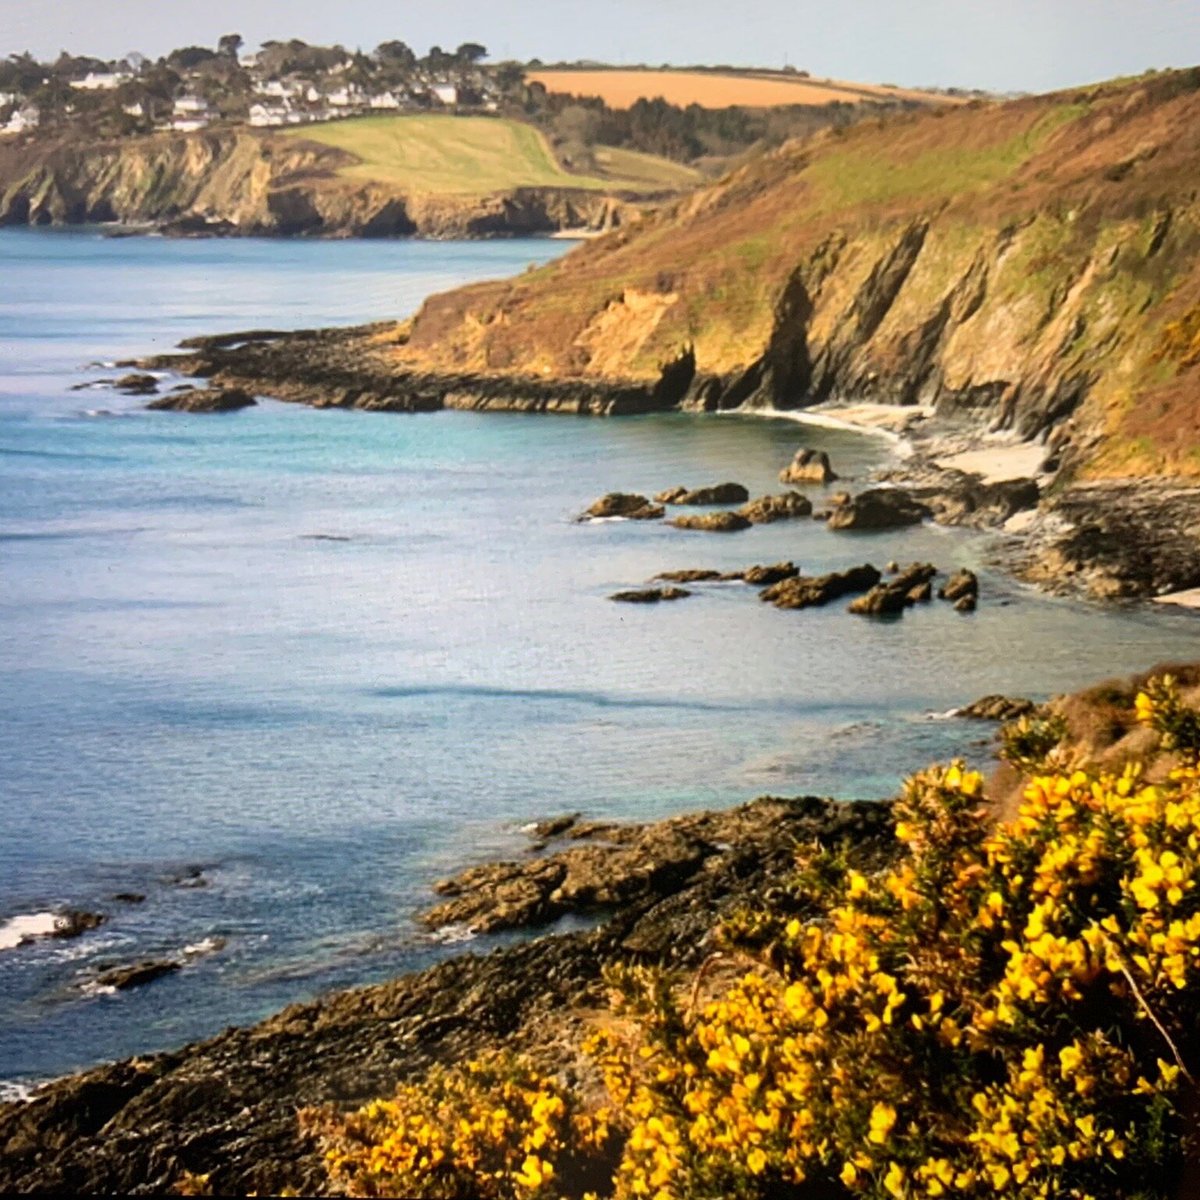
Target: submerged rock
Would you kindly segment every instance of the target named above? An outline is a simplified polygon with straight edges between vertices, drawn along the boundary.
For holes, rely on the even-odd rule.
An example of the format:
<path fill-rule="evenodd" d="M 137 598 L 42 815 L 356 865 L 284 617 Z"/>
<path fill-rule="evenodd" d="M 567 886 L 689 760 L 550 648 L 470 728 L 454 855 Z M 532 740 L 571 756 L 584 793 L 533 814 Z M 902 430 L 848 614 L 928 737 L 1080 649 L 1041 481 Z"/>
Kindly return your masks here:
<path fill-rule="evenodd" d="M 750 527 L 751 523 L 747 518 L 739 513 L 727 510 L 703 514 L 676 517 L 668 523 L 679 529 L 724 532 L 739 531 Z"/>
<path fill-rule="evenodd" d="M 954 611 L 961 613 L 971 613 L 975 611 L 977 607 L 977 597 L 972 594 L 967 594 L 962 596 L 954 602 Z"/>
<path fill-rule="evenodd" d="M 798 576 L 788 578 L 765 589 L 759 594 L 761 599 L 780 608 L 793 609 L 824 605 L 845 595 L 867 591 L 879 583 L 882 577 L 878 570 L 868 563 L 845 571 L 832 573 L 817 577 Z"/>
<path fill-rule="evenodd" d="M 148 404 L 147 408 L 151 410 L 196 413 L 219 413 L 230 412 L 257 405 L 257 401 L 247 392 L 239 388 L 210 387 L 206 388 L 195 388 L 184 391 L 173 392 Z"/>
<path fill-rule="evenodd" d="M 714 581 L 728 578 L 725 574 L 714 569 L 681 569 L 662 572 L 653 577 L 657 580 L 681 583 Z"/>
<path fill-rule="evenodd" d="M 789 492 L 781 495 L 760 497 L 742 506 L 738 512 L 753 524 L 760 524 L 811 516 L 814 507 L 808 498 L 797 492 Z"/>
<path fill-rule="evenodd" d="M 103 924 L 108 919 L 103 914 L 79 910 L 69 909 L 55 914 L 53 929 L 48 936 L 63 939 L 75 938 Z"/>
<path fill-rule="evenodd" d="M 681 505 L 702 506 L 741 503 L 749 500 L 749 492 L 744 486 L 735 482 L 725 482 L 719 484 L 687 491 L 670 502 Z M 678 489 L 671 489 L 674 493 Z"/>
<path fill-rule="evenodd" d="M 802 447 L 796 453 L 791 463 L 780 472 L 779 478 L 782 483 L 811 483 L 823 485 L 839 478 L 832 468 L 827 452 Z"/>
<path fill-rule="evenodd" d="M 647 497 L 641 495 L 615 492 L 607 494 L 593 503 L 584 513 L 580 520 L 603 518 L 622 517 L 629 519 L 659 519 L 665 514 L 663 508 L 651 504 Z"/>
<path fill-rule="evenodd" d="M 112 987 L 118 990 L 126 990 L 147 984 L 165 975 L 176 972 L 181 969 L 181 964 L 172 960 L 146 960 L 139 963 L 107 969 L 99 973 L 95 982 L 102 987 Z"/>
<path fill-rule="evenodd" d="M 689 596 L 693 593 L 679 587 L 666 587 L 664 588 L 652 588 L 622 591 L 611 595 L 609 599 L 616 602 L 647 604 L 678 600 Z"/>
<path fill-rule="evenodd" d="M 876 488 L 867 490 L 841 501 L 836 497 L 827 522 L 830 529 L 841 530 L 883 530 L 918 524 L 931 515 L 931 509 L 900 488 Z"/>

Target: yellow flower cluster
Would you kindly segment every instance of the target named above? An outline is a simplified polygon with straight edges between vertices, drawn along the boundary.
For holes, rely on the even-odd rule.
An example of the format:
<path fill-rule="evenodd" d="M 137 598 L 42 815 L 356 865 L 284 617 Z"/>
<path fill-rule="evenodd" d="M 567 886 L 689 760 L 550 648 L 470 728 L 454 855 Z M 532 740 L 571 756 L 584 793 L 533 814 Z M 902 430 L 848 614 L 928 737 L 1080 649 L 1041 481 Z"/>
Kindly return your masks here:
<path fill-rule="evenodd" d="M 401 1087 L 392 1099 L 375 1101 L 347 1116 L 331 1112 L 309 1113 L 306 1122 L 322 1136 L 330 1179 L 343 1193 L 356 1196 L 417 1196 L 453 1200 L 486 1200 L 510 1197 L 532 1200 L 560 1195 L 572 1177 L 604 1172 L 598 1165 L 611 1136 L 606 1111 L 584 1112 L 568 1091 L 521 1060 L 505 1054 L 495 1054 L 454 1069 L 436 1069 L 420 1084 Z"/>
<path fill-rule="evenodd" d="M 1145 1197 L 1170 1195 L 1185 1160 L 1197 1156 L 1183 1115 L 1197 1087 L 1186 1067 L 1200 1057 L 1200 768 L 1187 749 L 1194 717 L 1168 684 L 1149 688 L 1137 707 L 1142 720 L 1172 737 L 1173 758 L 1163 783 L 1132 767 L 1118 776 L 1046 770 L 1031 781 L 1015 819 L 998 825 L 985 813 L 982 777 L 956 764 L 915 775 L 895 803 L 897 853 L 871 877 L 828 850 L 806 851 L 794 886 L 774 906 L 731 925 L 726 934 L 758 963 L 696 1009 L 673 980 L 643 969 L 612 974 L 632 1032 L 596 1034 L 588 1047 L 603 1072 L 613 1105 L 611 1143 L 607 1112 L 588 1118 L 565 1090 L 510 1062 L 435 1076 L 343 1121 L 329 1148 L 334 1179 L 357 1194 L 544 1197 L 580 1195 L 562 1164 L 610 1149 L 615 1164 L 596 1191 L 620 1200 L 714 1200 L 812 1194 L 902 1200 L 924 1197 Z"/>

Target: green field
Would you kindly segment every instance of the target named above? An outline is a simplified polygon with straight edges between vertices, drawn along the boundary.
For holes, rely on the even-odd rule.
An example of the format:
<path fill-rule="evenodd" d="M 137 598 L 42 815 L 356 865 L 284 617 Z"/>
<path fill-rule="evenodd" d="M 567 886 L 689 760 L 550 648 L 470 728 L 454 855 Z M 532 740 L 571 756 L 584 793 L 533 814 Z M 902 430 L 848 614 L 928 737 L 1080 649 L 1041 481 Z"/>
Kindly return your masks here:
<path fill-rule="evenodd" d="M 359 161 L 340 170 L 341 177 L 397 184 L 411 191 L 433 194 L 478 195 L 520 187 L 574 187 L 598 190 L 636 190 L 689 187 L 699 180 L 696 173 L 667 161 L 625 151 L 603 150 L 599 153 L 611 156 L 611 165 L 599 157 L 605 177 L 572 174 L 560 167 L 543 135 L 529 125 L 506 119 L 474 116 L 410 115 L 361 117 L 308 126 L 288 131 L 288 135 L 332 146 L 354 155 Z"/>

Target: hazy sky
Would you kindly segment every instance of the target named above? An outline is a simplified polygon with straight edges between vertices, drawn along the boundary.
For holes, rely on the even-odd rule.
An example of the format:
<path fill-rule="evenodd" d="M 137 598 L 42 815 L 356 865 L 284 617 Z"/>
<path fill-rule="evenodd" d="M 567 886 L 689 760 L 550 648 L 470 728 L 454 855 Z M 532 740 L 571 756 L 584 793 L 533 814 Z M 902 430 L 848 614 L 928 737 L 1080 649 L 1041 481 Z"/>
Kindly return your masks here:
<path fill-rule="evenodd" d="M 592 59 L 615 62 L 725 63 L 779 66 L 787 62 L 816 74 L 867 82 L 1041 90 L 1160 67 L 1200 64 L 1200 0 L 638 0 L 288 0 L 0 0 L 0 55 L 27 50 L 42 58 L 63 48 L 111 59 L 136 49 L 155 57 L 180 44 L 213 45 L 220 34 L 239 31 L 251 46 L 274 37 L 367 48 L 396 37 L 423 53 L 435 43 L 449 50 L 464 41 L 483 42 L 495 58 Z"/>

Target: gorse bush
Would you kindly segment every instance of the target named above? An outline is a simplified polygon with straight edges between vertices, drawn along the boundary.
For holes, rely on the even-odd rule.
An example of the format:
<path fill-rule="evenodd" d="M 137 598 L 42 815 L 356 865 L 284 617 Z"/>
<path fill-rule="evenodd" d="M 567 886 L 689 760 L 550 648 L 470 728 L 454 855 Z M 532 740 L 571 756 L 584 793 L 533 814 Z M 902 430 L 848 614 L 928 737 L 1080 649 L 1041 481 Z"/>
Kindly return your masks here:
<path fill-rule="evenodd" d="M 1189 1069 L 1200 1062 L 1200 723 L 1169 680 L 1159 680 L 1137 698 L 1138 717 L 1161 732 L 1171 754 L 1164 782 L 1147 783 L 1141 765 L 1116 776 L 1048 768 L 1031 780 L 1015 819 L 998 825 L 986 817 L 981 776 L 954 763 L 912 777 L 895 804 L 897 852 L 887 868 L 869 877 L 826 850 L 807 850 L 785 902 L 728 923 L 728 947 L 754 962 L 725 983 L 677 981 L 645 969 L 612 973 L 621 1020 L 593 1037 L 588 1048 L 604 1075 L 610 1109 L 587 1117 L 568 1091 L 514 1063 L 445 1071 L 330 1126 L 329 1161 L 337 1183 L 357 1194 L 539 1196 L 578 1195 L 579 1164 L 615 1164 L 593 1189 L 600 1195 L 688 1200 L 723 1197 L 1120 1197 L 1171 1196 L 1194 1154 L 1196 1087 Z"/>

